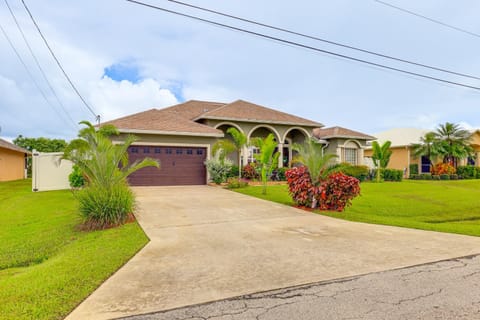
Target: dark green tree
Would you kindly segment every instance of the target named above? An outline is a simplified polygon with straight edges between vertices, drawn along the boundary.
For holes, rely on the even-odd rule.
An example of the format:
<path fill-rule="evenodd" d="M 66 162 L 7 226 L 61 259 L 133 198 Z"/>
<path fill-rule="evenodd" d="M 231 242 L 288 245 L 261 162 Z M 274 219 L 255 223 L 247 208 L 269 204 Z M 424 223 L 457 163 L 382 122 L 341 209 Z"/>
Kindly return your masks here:
<path fill-rule="evenodd" d="M 54 139 L 42 137 L 36 138 L 31 138 L 20 135 L 12 141 L 14 144 L 27 150 L 31 152 L 35 150 L 39 152 L 63 152 L 67 144 L 66 140 L 60 139 Z M 27 162 L 27 170 L 28 176 L 31 176 L 32 166 L 32 161 L 31 157 L 28 157 Z"/>
<path fill-rule="evenodd" d="M 387 141 L 380 145 L 377 141 L 373 141 L 372 144 L 372 151 L 373 149 L 372 159 L 376 168 L 377 172 L 377 182 L 380 182 L 381 172 L 381 170 L 387 168 L 392 152 L 390 149 L 391 143 L 391 141 Z"/>
<path fill-rule="evenodd" d="M 30 151 L 35 150 L 41 152 L 60 152 L 64 151 L 65 147 L 67 146 L 67 142 L 62 139 L 54 139 L 42 137 L 36 138 L 31 138 L 20 135 L 12 141 L 14 144 Z"/>
<path fill-rule="evenodd" d="M 435 143 L 434 141 L 435 148 L 439 150 L 439 154 L 443 157 L 443 162 L 454 165 L 459 158 L 465 158 L 469 156 L 474 152 L 470 144 L 471 133 L 467 130 L 464 129 L 457 124 L 447 122 L 438 126 L 434 133 L 435 135 Z"/>

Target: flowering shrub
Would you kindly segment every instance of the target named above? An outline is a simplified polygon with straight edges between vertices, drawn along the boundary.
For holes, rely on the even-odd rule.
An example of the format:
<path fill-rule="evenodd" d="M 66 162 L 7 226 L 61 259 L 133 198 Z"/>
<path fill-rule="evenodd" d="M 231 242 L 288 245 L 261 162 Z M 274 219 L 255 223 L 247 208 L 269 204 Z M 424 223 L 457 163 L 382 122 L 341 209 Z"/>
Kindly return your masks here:
<path fill-rule="evenodd" d="M 353 177 L 348 176 L 342 173 L 334 173 L 329 176 L 327 180 L 322 183 L 320 187 L 319 204 L 319 208 L 322 210 L 328 210 L 343 211 L 347 206 L 351 205 L 351 200 L 360 194 L 360 181 Z"/>
<path fill-rule="evenodd" d="M 307 167 L 298 167 L 286 171 L 287 183 L 289 188 L 289 192 L 293 200 L 297 205 L 311 207 L 313 198 L 317 199 L 317 206 L 322 210 L 328 210 L 343 211 L 345 207 L 351 205 L 351 200 L 360 194 L 360 181 L 353 177 L 351 177 L 339 172 L 331 174 L 327 179 L 321 183 L 319 187 L 313 186 Z"/>
<path fill-rule="evenodd" d="M 250 163 L 246 165 L 245 165 L 242 170 L 242 177 L 246 179 L 253 180 L 255 180 L 259 178 L 260 177 L 255 165 L 255 163 Z"/>
<path fill-rule="evenodd" d="M 449 175 L 454 174 L 456 173 L 456 169 L 451 164 L 445 163 L 438 163 L 431 167 L 431 171 L 432 175 L 438 175 L 447 174 Z"/>
<path fill-rule="evenodd" d="M 289 193 L 292 197 L 293 201 L 298 205 L 303 206 L 311 206 L 313 196 L 315 192 L 315 188 L 312 183 L 310 176 L 306 167 L 302 166 L 303 167 L 295 167 L 285 172 L 289 189 Z"/>
<path fill-rule="evenodd" d="M 227 179 L 227 188 L 230 189 L 242 188 L 248 186 L 248 180 L 242 178 L 242 179 L 232 177 Z"/>

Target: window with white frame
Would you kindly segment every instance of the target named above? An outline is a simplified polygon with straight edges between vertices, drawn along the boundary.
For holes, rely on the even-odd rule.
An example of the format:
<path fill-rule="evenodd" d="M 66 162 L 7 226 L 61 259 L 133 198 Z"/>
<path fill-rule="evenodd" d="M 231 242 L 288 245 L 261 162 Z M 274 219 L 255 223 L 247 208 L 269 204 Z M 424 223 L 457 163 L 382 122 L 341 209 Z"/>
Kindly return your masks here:
<path fill-rule="evenodd" d="M 260 153 L 260 149 L 254 146 L 250 146 L 248 149 L 248 156 L 247 163 L 249 163 L 256 162 L 255 155 Z"/>
<path fill-rule="evenodd" d="M 344 154 L 343 161 L 347 163 L 349 163 L 353 165 L 357 165 L 358 154 L 357 153 L 358 149 L 356 148 L 344 148 Z"/>

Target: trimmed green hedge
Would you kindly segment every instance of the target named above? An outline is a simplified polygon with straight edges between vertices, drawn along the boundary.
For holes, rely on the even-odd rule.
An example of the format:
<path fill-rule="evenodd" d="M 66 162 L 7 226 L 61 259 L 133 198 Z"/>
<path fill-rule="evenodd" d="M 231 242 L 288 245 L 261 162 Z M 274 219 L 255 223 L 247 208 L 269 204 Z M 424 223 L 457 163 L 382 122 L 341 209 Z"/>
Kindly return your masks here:
<path fill-rule="evenodd" d="M 357 165 L 341 164 L 337 166 L 339 172 L 341 172 L 346 175 L 349 176 L 356 178 L 360 181 L 364 181 L 368 178 L 369 174 L 369 169 L 367 166 L 361 165 Z"/>
<path fill-rule="evenodd" d="M 401 182 L 403 179 L 403 170 L 391 169 L 385 169 L 381 171 L 381 174 L 384 181 L 390 181 Z"/>
<path fill-rule="evenodd" d="M 469 165 L 465 166 L 458 166 L 457 169 L 456 173 L 464 179 L 472 179 L 479 178 L 479 174 L 480 172 L 479 168 L 478 168 L 474 166 Z"/>
<path fill-rule="evenodd" d="M 409 167 L 409 172 L 411 175 L 416 174 L 418 174 L 418 166 L 419 168 L 418 164 L 410 164 Z"/>

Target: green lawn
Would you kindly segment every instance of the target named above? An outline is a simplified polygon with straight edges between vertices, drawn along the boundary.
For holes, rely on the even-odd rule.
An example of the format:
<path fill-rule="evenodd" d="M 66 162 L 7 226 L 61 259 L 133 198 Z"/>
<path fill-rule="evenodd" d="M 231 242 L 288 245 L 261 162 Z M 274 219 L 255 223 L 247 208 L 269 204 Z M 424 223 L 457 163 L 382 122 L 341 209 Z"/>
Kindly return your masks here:
<path fill-rule="evenodd" d="M 70 191 L 56 191 L 35 193 L 31 192 L 31 180 L 9 182 L 0 182 L 0 319 L 62 319 L 107 278 L 127 261 L 149 241 L 136 222 L 105 231 L 89 232 L 76 231 L 76 227 L 81 221 L 77 213 L 76 202 Z"/>
<path fill-rule="evenodd" d="M 354 200 L 352 205 L 343 212 L 319 212 L 319 214 L 326 215 L 346 220 L 389 225 L 470 235 L 480 236 L 480 180 L 438 181 L 412 181 L 408 180 L 403 182 L 365 183 L 361 183 L 361 195 Z M 261 187 L 250 186 L 242 189 L 235 189 L 239 192 L 261 198 L 289 205 L 293 205 L 286 185 L 268 186 L 267 196 L 261 195 Z"/>

